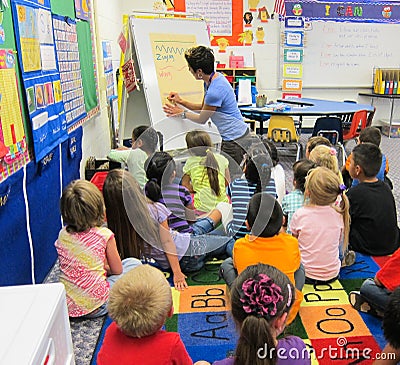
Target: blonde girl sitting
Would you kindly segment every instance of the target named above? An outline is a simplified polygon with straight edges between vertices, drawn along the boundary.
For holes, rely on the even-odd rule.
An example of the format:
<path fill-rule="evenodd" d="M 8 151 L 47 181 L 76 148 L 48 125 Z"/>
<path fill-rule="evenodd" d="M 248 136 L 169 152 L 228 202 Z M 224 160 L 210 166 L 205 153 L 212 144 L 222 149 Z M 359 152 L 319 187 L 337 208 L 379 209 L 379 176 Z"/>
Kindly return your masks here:
<path fill-rule="evenodd" d="M 338 177 L 341 185 L 343 183 L 343 178 L 341 173 L 339 169 L 339 166 L 336 149 L 333 147 L 329 147 L 325 145 L 318 145 L 311 151 L 309 155 L 309 159 L 314 162 L 319 166 L 325 167 L 333 171 Z"/>
<path fill-rule="evenodd" d="M 132 258 L 127 258 L 121 262 L 113 232 L 104 226 L 105 210 L 104 200 L 98 188 L 87 180 L 75 180 L 68 185 L 63 192 L 60 203 L 61 214 L 65 225 L 61 230 L 55 245 L 58 254 L 60 270 L 60 280 L 65 286 L 69 317 L 76 317 L 95 318 L 107 314 L 107 304 L 110 288 L 122 274 L 141 264 L 139 260 Z"/>
<path fill-rule="evenodd" d="M 182 185 L 186 187 L 190 192 L 194 194 L 194 206 L 199 214 L 208 212 L 215 208 L 219 202 L 229 202 L 226 192 L 226 187 L 230 183 L 229 162 L 227 158 L 217 153 L 213 152 L 211 137 L 206 131 L 200 130 L 195 130 L 186 133 L 186 141 L 187 147 L 191 155 L 187 160 L 183 168 Z"/>
<path fill-rule="evenodd" d="M 291 234 L 298 238 L 302 264 L 304 265 L 306 276 L 306 283 L 328 283 L 336 280 L 339 274 L 342 256 L 346 257 L 345 261 L 347 265 L 354 263 L 355 255 L 353 251 L 347 251 L 350 221 L 348 199 L 344 192 L 345 188 L 341 183 L 337 175 L 326 167 L 318 167 L 310 171 L 306 179 L 305 192 L 305 205 L 294 213 L 290 225 Z"/>

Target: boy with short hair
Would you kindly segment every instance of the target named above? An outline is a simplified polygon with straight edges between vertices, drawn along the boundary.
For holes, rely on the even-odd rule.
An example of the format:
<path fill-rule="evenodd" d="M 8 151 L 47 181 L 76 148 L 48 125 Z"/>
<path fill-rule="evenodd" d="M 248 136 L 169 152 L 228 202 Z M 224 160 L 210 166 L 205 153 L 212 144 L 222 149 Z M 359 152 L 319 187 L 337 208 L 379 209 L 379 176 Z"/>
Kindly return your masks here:
<path fill-rule="evenodd" d="M 397 224 L 397 217 L 395 201 L 391 191 L 387 184 L 382 181 L 378 180 L 376 176 L 381 167 L 382 161 L 382 156 L 379 147 L 371 143 L 363 143 L 356 146 L 352 151 L 349 171 L 351 178 L 359 180 L 359 185 L 350 188 L 347 194 L 350 202 L 350 211 L 351 221 L 349 239 L 349 248 L 355 251 L 369 255 L 380 256 L 392 254 L 399 246 L 399 230 Z"/>
<path fill-rule="evenodd" d="M 381 134 L 380 130 L 376 127 L 369 126 L 361 130 L 358 138 L 357 139 L 357 144 L 366 143 L 371 143 L 379 147 L 381 142 Z M 389 170 L 389 164 L 386 157 L 382 152 L 382 163 L 379 171 L 377 174 L 377 179 L 384 181 L 386 180 L 390 187 L 392 188 L 390 180 L 386 176 Z M 344 178 L 349 174 L 349 172 L 351 153 L 347 159 L 345 165 L 342 170 L 342 174 Z M 346 185 L 350 186 L 355 186 L 360 182 L 356 179 L 353 179 L 350 185 L 348 182 Z"/>
<path fill-rule="evenodd" d="M 97 357 L 97 365 L 125 364 L 132 363 L 144 365 L 173 364 L 189 365 L 193 364 L 178 333 L 174 332 L 167 332 L 161 329 L 167 317 L 171 317 L 173 312 L 171 288 L 164 275 L 161 271 L 149 265 L 143 265 L 133 269 L 119 279 L 110 290 L 108 307 L 109 315 L 114 321 L 107 329 L 102 346 Z"/>
<path fill-rule="evenodd" d="M 303 297 L 300 291 L 304 284 L 305 276 L 304 269 L 301 265 L 300 258 L 300 252 L 298 242 L 296 238 L 286 233 L 281 232 L 281 228 L 283 220 L 283 215 L 281 207 L 278 201 L 269 194 L 265 193 L 257 193 L 250 199 L 247 216 L 246 224 L 248 229 L 251 233 L 237 240 L 233 248 L 233 258 L 226 259 L 221 265 L 220 273 L 230 288 L 234 280 L 246 267 L 260 263 L 267 264 L 274 266 L 287 275 L 293 284 L 297 283 L 296 288 L 296 300 L 289 315 L 288 323 L 294 319 L 298 311 Z"/>
<path fill-rule="evenodd" d="M 148 157 L 156 151 L 158 140 L 158 134 L 152 127 L 146 126 L 138 126 L 132 130 L 132 148 L 130 149 L 124 146 L 111 150 L 107 157 L 111 160 L 123 163 L 127 166 L 128 170 L 136 179 L 142 189 L 147 181 L 146 174 L 144 168 L 144 164 Z"/>

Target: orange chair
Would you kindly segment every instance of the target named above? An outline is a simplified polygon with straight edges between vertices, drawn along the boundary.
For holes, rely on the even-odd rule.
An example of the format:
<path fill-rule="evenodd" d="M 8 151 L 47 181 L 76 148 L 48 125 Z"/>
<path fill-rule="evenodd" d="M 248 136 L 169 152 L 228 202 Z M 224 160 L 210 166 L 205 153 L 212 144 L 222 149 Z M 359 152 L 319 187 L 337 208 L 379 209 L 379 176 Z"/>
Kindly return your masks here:
<path fill-rule="evenodd" d="M 349 141 L 355 138 L 359 135 L 360 130 L 365 128 L 367 123 L 367 112 L 366 110 L 362 110 L 354 113 L 352 119 L 349 129 L 344 129 L 343 134 L 343 143 L 345 144 Z"/>

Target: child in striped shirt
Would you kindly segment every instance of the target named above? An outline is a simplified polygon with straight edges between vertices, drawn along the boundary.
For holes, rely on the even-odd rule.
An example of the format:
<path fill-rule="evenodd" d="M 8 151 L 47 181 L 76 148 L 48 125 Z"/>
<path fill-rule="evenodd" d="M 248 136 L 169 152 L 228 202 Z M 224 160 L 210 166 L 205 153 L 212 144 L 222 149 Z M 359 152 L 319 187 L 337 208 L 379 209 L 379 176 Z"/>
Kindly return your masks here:
<path fill-rule="evenodd" d="M 306 176 L 311 169 L 316 167 L 317 165 L 313 162 L 307 159 L 306 159 L 296 161 L 293 165 L 293 172 L 294 176 L 293 180 L 294 190 L 286 195 L 284 197 L 282 201 L 282 208 L 284 219 L 283 227 L 287 227 L 286 232 L 290 234 L 290 225 L 291 219 L 296 210 L 302 207 L 304 202 L 304 196 Z"/>

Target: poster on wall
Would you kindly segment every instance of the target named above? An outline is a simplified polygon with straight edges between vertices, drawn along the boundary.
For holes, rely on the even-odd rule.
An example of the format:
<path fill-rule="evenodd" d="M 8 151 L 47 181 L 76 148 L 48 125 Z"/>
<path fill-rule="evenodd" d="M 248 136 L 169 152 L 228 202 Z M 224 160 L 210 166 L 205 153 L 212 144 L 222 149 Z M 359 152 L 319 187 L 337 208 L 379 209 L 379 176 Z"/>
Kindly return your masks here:
<path fill-rule="evenodd" d="M 63 17 L 54 14 L 53 19 L 54 34 L 56 46 L 56 51 L 60 76 L 62 96 L 62 100 L 64 105 L 66 122 L 68 128 L 76 122 L 86 116 L 86 112 L 84 99 L 82 79 L 80 57 L 78 47 L 78 41 L 76 29 L 76 22 L 69 19 L 67 23 Z"/>
<path fill-rule="evenodd" d="M 115 95 L 114 82 L 113 68 L 112 61 L 112 57 L 111 42 L 109 41 L 102 41 L 102 49 L 104 70 L 106 81 L 106 94 L 107 98 L 112 97 L 110 96 Z"/>
<path fill-rule="evenodd" d="M 59 144 L 67 139 L 66 120 L 60 84 L 60 76 L 57 66 L 55 51 L 55 40 L 53 34 L 53 26 L 49 0 L 26 1 L 22 0 L 16 0 L 12 5 L 17 50 L 22 71 L 22 78 L 27 100 L 27 107 L 31 124 L 33 146 L 36 162 L 40 161 Z"/>
<path fill-rule="evenodd" d="M 84 20 L 89 21 L 90 17 L 89 5 L 88 1 L 90 0 L 75 0 L 75 13 L 77 18 Z"/>
<path fill-rule="evenodd" d="M 9 49 L 0 49 L 0 183 L 8 176 L 29 161 L 29 157 L 19 99 L 17 77 L 15 69 L 15 59 L 14 52 Z"/>

